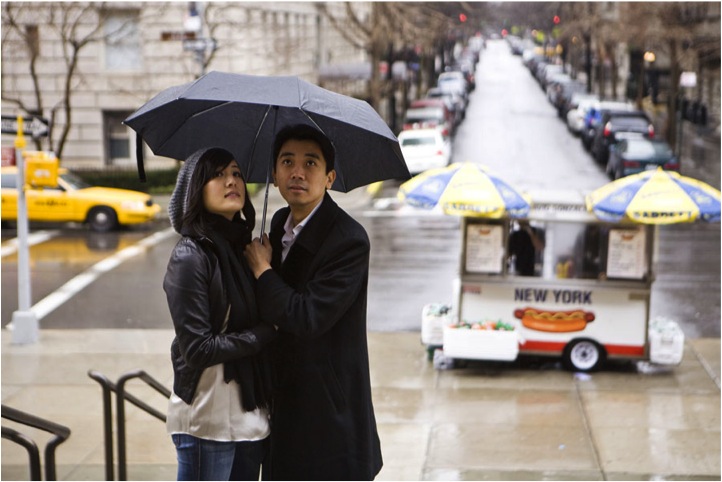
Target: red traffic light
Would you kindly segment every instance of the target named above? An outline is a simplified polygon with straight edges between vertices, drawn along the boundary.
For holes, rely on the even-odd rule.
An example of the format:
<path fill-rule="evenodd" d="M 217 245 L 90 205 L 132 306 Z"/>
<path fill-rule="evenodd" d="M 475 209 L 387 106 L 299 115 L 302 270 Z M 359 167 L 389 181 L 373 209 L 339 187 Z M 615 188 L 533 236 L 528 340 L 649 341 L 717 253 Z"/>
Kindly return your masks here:
<path fill-rule="evenodd" d="M 462 13 L 459 14 L 459 19 L 462 23 L 467 21 L 467 17 L 466 14 Z"/>
<path fill-rule="evenodd" d="M 553 22 L 556 26 L 557 25 L 560 23 L 560 17 L 557 15 L 556 14 L 553 18 Z"/>

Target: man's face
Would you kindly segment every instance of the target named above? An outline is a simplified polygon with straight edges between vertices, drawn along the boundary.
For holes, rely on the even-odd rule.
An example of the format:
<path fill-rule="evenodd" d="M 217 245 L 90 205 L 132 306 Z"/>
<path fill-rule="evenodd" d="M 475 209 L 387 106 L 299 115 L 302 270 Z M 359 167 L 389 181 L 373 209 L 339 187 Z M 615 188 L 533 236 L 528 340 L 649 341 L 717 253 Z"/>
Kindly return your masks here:
<path fill-rule="evenodd" d="M 336 174 L 334 170 L 326 174 L 326 162 L 319 145 L 314 140 L 300 140 L 290 139 L 282 145 L 275 163 L 275 167 L 273 175 L 275 185 L 294 213 L 302 215 L 298 220 L 299 221 L 311 212 L 324 196 L 326 189 L 330 189 L 335 179 Z"/>

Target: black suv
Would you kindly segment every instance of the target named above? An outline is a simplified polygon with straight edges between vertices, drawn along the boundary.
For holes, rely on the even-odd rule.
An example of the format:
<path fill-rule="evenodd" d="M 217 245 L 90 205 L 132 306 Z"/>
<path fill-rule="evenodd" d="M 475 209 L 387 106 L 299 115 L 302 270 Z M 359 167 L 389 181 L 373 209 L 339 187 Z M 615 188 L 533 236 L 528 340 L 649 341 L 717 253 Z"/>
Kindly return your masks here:
<path fill-rule="evenodd" d="M 654 137 L 654 128 L 651 121 L 643 111 L 609 111 L 603 113 L 601 121 L 595 125 L 593 138 L 591 143 L 590 152 L 598 163 L 606 165 L 609 154 L 609 146 L 613 144 L 622 137 L 627 137 L 642 136 L 650 139 Z"/>

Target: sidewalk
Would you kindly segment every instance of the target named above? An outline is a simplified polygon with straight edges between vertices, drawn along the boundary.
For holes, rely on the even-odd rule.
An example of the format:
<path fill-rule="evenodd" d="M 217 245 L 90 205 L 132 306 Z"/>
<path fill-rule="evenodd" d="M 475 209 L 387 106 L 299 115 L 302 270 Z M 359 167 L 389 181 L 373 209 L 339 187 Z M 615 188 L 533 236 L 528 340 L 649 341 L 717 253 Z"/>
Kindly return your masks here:
<path fill-rule="evenodd" d="M 465 369 L 436 371 L 428 360 L 417 333 L 372 333 L 368 334 L 374 400 L 385 464 L 377 480 L 720 480 L 720 339 L 687 340 L 684 361 L 673 370 L 645 374 L 619 368 L 584 376 L 563 371 L 553 363 L 539 367 L 477 363 Z M 172 330 L 42 330 L 40 342 L 29 346 L 12 345 L 7 332 L 2 333 L 2 403 L 70 427 L 72 436 L 57 449 L 58 480 L 104 480 L 104 454 L 101 388 L 86 375 L 89 369 L 97 370 L 114 382 L 130 370 L 143 369 L 168 387 L 172 378 L 168 352 Z M 175 453 L 162 422 L 126 403 L 128 480 L 175 480 Z M 24 448 L 2 439 L 2 480 L 28 480 L 28 459 Z M 126 389 L 165 414 L 167 401 L 136 379 Z M 49 436 L 4 420 L 2 425 L 18 429 L 37 441 L 41 452 Z"/>

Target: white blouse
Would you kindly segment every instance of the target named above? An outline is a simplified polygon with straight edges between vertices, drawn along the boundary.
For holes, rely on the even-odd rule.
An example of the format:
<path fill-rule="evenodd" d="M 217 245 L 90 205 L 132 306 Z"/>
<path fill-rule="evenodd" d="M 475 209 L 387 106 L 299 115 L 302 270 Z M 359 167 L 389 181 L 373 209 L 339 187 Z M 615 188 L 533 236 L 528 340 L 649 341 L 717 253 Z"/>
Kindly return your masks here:
<path fill-rule="evenodd" d="M 244 411 L 241 405 L 240 387 L 236 381 L 225 382 L 223 364 L 217 364 L 205 369 L 200 378 L 197 389 L 191 404 L 187 404 L 173 392 L 169 400 L 166 428 L 169 434 L 183 433 L 204 439 L 219 441 L 254 441 L 266 438 L 270 433 L 269 415 L 267 409 L 257 409 L 251 412 Z"/>

